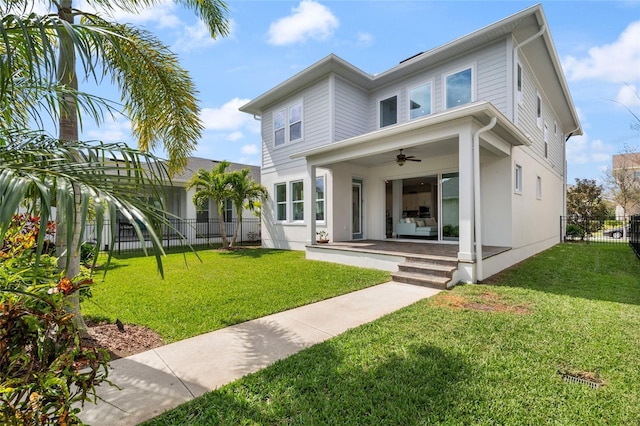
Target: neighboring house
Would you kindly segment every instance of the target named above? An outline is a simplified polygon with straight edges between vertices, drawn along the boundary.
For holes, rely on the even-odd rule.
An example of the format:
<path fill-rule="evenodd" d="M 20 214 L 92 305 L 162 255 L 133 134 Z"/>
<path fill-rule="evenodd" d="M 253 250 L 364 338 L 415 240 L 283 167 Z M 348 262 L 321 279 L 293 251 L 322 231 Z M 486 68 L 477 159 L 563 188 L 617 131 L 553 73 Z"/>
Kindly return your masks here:
<path fill-rule="evenodd" d="M 198 169 L 210 170 L 218 165 L 219 161 L 195 157 L 188 157 L 186 166 L 183 171 L 172 178 L 171 183 L 164 187 L 164 207 L 167 212 L 172 215 L 171 221 L 175 229 L 164 230 L 163 239 L 178 240 L 177 231 L 181 233 L 189 244 L 195 244 L 217 242 L 221 235 L 220 227 L 222 222 L 226 223 L 225 231 L 230 239 L 238 221 L 235 209 L 230 199 L 226 202 L 224 213 L 224 222 L 219 219 L 217 208 L 211 199 L 201 212 L 196 207 L 193 202 L 194 188 L 187 190 L 185 185 Z M 135 249 L 140 246 L 135 231 L 128 220 L 118 214 L 118 234 L 115 238 L 119 248 L 124 245 L 128 249 Z M 243 227 L 239 239 L 243 241 L 255 241 L 260 239 L 260 227 L 257 218 L 252 211 L 243 209 Z M 260 182 L 260 167 L 237 163 L 231 163 L 227 171 L 233 171 L 248 168 L 251 172 L 250 176 L 256 181 Z M 105 229 L 102 240 L 106 243 L 110 241 L 109 230 Z M 86 234 L 92 235 L 93 227 Z"/>
<path fill-rule="evenodd" d="M 329 55 L 240 108 L 244 112 L 261 117 L 263 159 L 261 183 L 271 191 L 269 200 L 263 207 L 262 243 L 266 247 L 307 250 L 307 257 L 350 263 L 358 262 L 315 245 L 316 231 L 326 230 L 333 242 L 368 240 L 404 241 L 408 236 L 396 233 L 400 222 L 436 227 L 435 232 L 414 235 L 407 241 L 457 246 L 457 270 L 453 281 L 476 282 L 560 242 L 559 217 L 565 214 L 566 174 L 565 142 L 570 136 L 583 134 L 541 5 L 534 6 L 447 44 L 406 59 L 392 69 L 375 75 L 366 73 L 337 56 Z M 500 246 L 499 254 L 484 259 L 482 246 Z"/>
<path fill-rule="evenodd" d="M 624 185 L 627 186 L 631 185 L 636 187 L 640 185 L 640 153 L 626 153 L 624 154 L 617 154 L 612 156 L 612 175 L 621 179 Z M 640 214 L 640 206 L 633 202 L 626 206 L 627 212 L 623 206 L 616 205 L 616 217 L 622 217 L 632 215 Z"/>

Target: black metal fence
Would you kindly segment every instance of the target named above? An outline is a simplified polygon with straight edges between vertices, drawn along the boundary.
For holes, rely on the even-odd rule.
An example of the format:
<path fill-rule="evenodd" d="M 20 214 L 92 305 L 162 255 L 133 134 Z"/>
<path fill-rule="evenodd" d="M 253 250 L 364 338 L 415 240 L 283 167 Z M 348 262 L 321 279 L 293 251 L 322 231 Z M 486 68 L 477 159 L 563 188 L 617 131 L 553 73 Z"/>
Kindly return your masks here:
<path fill-rule="evenodd" d="M 578 242 L 608 244 L 630 244 L 638 254 L 638 248 L 640 236 L 640 216 L 605 218 L 599 218 L 575 216 L 568 216 L 566 217 L 560 217 L 560 225 L 562 241 L 569 242 Z"/>
<path fill-rule="evenodd" d="M 236 219 L 224 223 L 218 219 L 201 220 L 195 219 L 170 219 L 171 225 L 164 226 L 160 235 L 164 250 L 189 246 L 196 247 L 222 245 L 222 226 L 230 243 L 237 226 L 239 226 L 237 244 L 241 245 L 252 244 L 259 244 L 261 240 L 260 231 L 260 221 L 256 218 L 243 219 L 241 223 Z M 131 222 L 118 220 L 116 224 L 113 242 L 113 249 L 115 253 L 130 253 L 143 251 L 143 247 L 151 248 L 152 244 L 147 230 L 141 226 L 141 233 L 145 242 L 141 242 L 134 226 Z M 101 250 L 109 250 L 112 239 L 110 222 L 106 222 L 102 231 L 102 243 Z M 85 228 L 84 241 L 97 242 L 96 228 L 95 224 L 87 224 Z"/>

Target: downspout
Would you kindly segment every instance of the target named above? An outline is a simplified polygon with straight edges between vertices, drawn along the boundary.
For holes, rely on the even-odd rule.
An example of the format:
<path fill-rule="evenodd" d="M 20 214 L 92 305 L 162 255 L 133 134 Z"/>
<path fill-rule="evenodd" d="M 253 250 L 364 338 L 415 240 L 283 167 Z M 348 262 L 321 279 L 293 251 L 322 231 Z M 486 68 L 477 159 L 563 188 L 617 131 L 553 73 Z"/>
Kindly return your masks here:
<path fill-rule="evenodd" d="M 565 218 L 564 222 L 561 217 L 561 224 L 560 229 L 561 233 L 560 238 L 560 242 L 563 242 L 563 238 L 566 232 L 567 200 L 568 183 L 567 181 L 568 177 L 567 175 L 568 171 L 566 153 L 566 144 L 576 131 L 580 130 L 580 127 L 575 127 L 577 128 L 568 133 L 565 139 L 563 147 L 563 155 L 564 163 L 563 161 L 564 171 L 563 200 L 563 215 Z"/>
<path fill-rule="evenodd" d="M 518 59 L 519 57 L 518 52 L 521 48 L 525 46 L 535 39 L 543 34 L 546 30 L 546 25 L 542 25 L 537 33 L 531 36 L 515 46 L 513 53 L 513 60 L 512 69 L 516 67 L 519 61 Z M 514 111 L 512 119 L 514 123 L 516 122 L 517 110 L 518 112 L 516 96 L 512 98 L 515 100 L 513 107 L 513 111 Z M 515 83 L 513 89 L 515 92 Z"/>
<path fill-rule="evenodd" d="M 475 132 L 473 136 L 473 151 L 474 193 L 474 221 L 476 253 L 476 282 L 481 282 L 483 277 L 482 262 L 483 257 L 482 246 L 482 216 L 481 209 L 480 176 L 480 161 L 479 142 L 481 134 L 492 129 L 495 125 L 497 121 L 497 117 L 492 117 L 490 123 Z"/>

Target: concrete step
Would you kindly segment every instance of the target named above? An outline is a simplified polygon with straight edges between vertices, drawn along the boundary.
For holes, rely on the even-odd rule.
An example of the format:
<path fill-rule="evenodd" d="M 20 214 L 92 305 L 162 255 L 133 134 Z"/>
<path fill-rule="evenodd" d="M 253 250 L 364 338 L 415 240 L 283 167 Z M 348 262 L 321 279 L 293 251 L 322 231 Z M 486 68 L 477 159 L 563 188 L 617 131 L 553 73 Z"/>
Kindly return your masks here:
<path fill-rule="evenodd" d="M 403 263 L 398 265 L 399 271 L 404 272 L 431 275 L 442 277 L 447 277 L 451 278 L 453 273 L 456 269 L 456 266 L 436 264 L 420 263 Z"/>
<path fill-rule="evenodd" d="M 408 264 L 433 265 L 448 266 L 456 269 L 458 265 L 458 260 L 454 258 L 437 256 L 421 257 L 409 257 L 405 257 L 405 263 Z"/>
<path fill-rule="evenodd" d="M 394 281 L 404 283 L 433 288 L 446 290 L 448 288 L 448 284 L 451 280 L 451 276 L 445 277 L 424 273 L 420 273 L 399 271 L 392 274 L 392 278 Z"/>

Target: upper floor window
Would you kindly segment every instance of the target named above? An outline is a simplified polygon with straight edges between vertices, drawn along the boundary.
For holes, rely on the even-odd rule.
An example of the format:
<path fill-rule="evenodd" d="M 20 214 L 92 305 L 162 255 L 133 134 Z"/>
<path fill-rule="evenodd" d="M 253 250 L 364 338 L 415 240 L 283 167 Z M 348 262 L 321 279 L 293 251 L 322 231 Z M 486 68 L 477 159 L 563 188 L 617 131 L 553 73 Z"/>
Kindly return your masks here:
<path fill-rule="evenodd" d="M 539 94 L 537 94 L 536 99 L 536 111 L 537 123 L 538 127 L 542 129 L 543 122 L 542 119 L 542 103 L 541 98 Z"/>
<path fill-rule="evenodd" d="M 287 204 L 286 183 L 279 183 L 275 185 L 275 191 L 276 213 L 276 221 L 286 221 L 287 217 L 286 213 L 287 211 Z"/>
<path fill-rule="evenodd" d="M 549 129 L 547 123 L 544 123 L 544 128 L 543 132 L 544 136 L 544 154 L 545 158 L 548 158 L 549 140 Z"/>
<path fill-rule="evenodd" d="M 446 108 L 448 109 L 469 103 L 473 101 L 473 84 L 472 79 L 473 77 L 472 68 L 468 68 L 463 70 L 446 76 L 445 78 Z"/>
<path fill-rule="evenodd" d="M 393 96 L 380 101 L 379 106 L 379 123 L 380 127 L 383 127 L 391 125 L 396 124 L 398 120 L 397 113 L 397 96 Z"/>
<path fill-rule="evenodd" d="M 274 145 L 277 146 L 302 139 L 303 128 L 302 121 L 302 103 L 298 102 L 284 109 L 274 112 L 273 116 L 274 138 Z"/>
<path fill-rule="evenodd" d="M 517 96 L 518 102 L 522 102 L 523 100 L 523 75 L 522 68 L 520 64 L 518 64 L 517 67 Z"/>
<path fill-rule="evenodd" d="M 432 106 L 432 85 L 430 82 L 409 90 L 409 102 L 410 120 L 431 114 Z"/>

